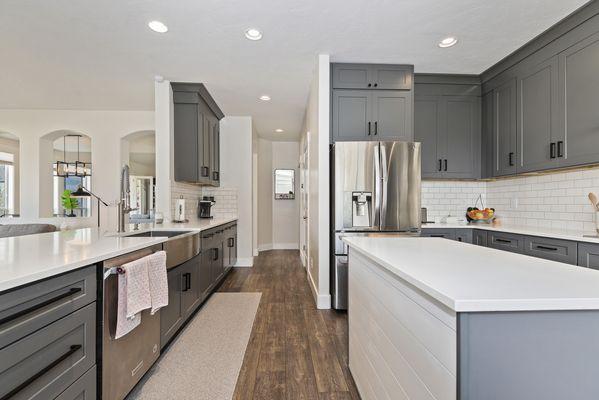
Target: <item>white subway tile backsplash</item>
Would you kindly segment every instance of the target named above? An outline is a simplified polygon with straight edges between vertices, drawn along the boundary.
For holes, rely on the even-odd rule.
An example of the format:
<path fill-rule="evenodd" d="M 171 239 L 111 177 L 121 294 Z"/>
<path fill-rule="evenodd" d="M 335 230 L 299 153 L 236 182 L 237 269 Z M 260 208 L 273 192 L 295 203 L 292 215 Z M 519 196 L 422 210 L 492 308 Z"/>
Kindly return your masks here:
<path fill-rule="evenodd" d="M 173 182 L 171 188 L 171 199 L 172 197 L 171 212 L 174 214 L 175 201 L 182 196 L 186 201 L 186 216 L 188 219 L 197 218 L 198 209 L 198 201 L 204 196 L 213 196 L 216 202 L 212 208 L 212 215 L 216 217 L 235 217 L 238 215 L 237 206 L 238 202 L 237 189 L 235 188 L 198 186 L 177 182 Z"/>

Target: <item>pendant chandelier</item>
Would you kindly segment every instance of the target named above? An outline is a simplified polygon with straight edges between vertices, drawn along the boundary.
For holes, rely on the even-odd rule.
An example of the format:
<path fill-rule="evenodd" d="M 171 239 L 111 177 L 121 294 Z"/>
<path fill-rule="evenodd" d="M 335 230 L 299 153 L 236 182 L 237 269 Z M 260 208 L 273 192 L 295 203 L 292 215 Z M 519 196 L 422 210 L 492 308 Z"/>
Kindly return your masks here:
<path fill-rule="evenodd" d="M 88 163 L 80 161 L 80 139 L 82 135 L 74 134 L 71 134 L 63 136 L 63 161 L 56 161 L 54 164 L 54 175 L 60 177 L 79 177 L 83 178 L 91 175 L 91 163 Z M 67 162 L 66 151 L 66 137 L 77 137 L 77 159 L 73 162 Z"/>

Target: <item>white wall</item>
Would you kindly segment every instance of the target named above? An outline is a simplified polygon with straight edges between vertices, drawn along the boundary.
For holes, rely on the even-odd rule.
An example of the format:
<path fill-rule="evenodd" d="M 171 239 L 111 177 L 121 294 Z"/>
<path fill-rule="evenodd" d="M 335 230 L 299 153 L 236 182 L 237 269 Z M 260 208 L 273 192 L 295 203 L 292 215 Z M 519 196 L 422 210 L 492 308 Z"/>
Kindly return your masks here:
<path fill-rule="evenodd" d="M 95 226 L 97 222 L 96 209 L 96 202 L 93 201 L 92 218 L 39 218 L 40 202 L 39 192 L 40 180 L 51 183 L 51 176 L 40 177 L 40 138 L 48 133 L 59 130 L 68 130 L 84 133 L 92 138 L 92 179 L 93 191 L 105 200 L 113 202 L 119 198 L 119 176 L 120 172 L 119 151 L 121 138 L 133 132 L 154 129 L 154 113 L 150 111 L 98 111 L 76 110 L 0 110 L 0 131 L 14 134 L 20 141 L 21 160 L 20 171 L 20 217 L 10 221 L 16 223 L 39 221 L 54 223 L 60 225 L 63 221 L 73 227 L 88 226 Z M 103 229 L 108 230 L 116 229 L 116 207 L 101 210 Z"/>
<path fill-rule="evenodd" d="M 293 169 L 295 172 L 295 191 L 296 197 L 292 200 L 273 200 L 272 213 L 272 235 L 273 239 L 272 244 L 274 249 L 299 249 L 299 223 L 300 219 L 299 208 L 299 171 L 298 167 L 299 147 L 299 142 L 272 142 L 272 165 L 271 180 L 275 169 Z"/>
<path fill-rule="evenodd" d="M 253 216 L 252 167 L 253 162 L 252 139 L 252 118 L 247 116 L 228 116 L 220 121 L 220 160 L 221 188 L 231 188 L 237 190 L 238 228 L 238 262 L 236 266 L 253 266 Z"/>
<path fill-rule="evenodd" d="M 301 140 L 302 146 L 308 140 L 309 152 L 309 159 L 307 163 L 308 173 L 308 262 L 308 278 L 315 296 L 318 308 L 330 308 L 331 301 L 329 281 L 330 261 L 329 242 L 329 129 L 330 59 L 328 55 L 318 55 L 314 75 L 310 90 L 306 113 L 301 134 Z"/>
<path fill-rule="evenodd" d="M 272 163 L 272 142 L 265 139 L 258 139 L 258 158 L 257 162 L 258 166 L 257 183 L 258 192 L 257 196 L 258 204 L 258 249 L 259 251 L 272 249 L 272 240 L 273 236 L 272 231 L 273 219 L 273 186 Z"/>

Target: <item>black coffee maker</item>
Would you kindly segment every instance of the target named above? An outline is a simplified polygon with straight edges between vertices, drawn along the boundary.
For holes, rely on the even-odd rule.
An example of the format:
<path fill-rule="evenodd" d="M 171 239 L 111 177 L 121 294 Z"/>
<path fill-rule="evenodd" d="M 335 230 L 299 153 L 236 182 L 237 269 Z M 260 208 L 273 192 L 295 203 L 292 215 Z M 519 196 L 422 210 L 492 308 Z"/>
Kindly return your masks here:
<path fill-rule="evenodd" d="M 213 218 L 211 214 L 211 208 L 215 203 L 214 197 L 212 196 L 203 196 L 203 197 L 200 201 L 199 199 L 198 210 L 198 217 L 201 218 Z"/>

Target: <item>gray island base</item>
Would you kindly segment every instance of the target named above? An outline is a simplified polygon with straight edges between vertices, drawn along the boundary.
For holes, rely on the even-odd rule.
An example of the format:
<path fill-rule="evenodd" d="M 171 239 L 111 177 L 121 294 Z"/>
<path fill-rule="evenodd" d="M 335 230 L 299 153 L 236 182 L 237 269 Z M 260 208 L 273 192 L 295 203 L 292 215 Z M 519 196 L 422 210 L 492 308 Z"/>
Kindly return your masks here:
<path fill-rule="evenodd" d="M 349 265 L 349 362 L 351 371 L 363 399 L 486 400 L 597 400 L 599 394 L 599 272 L 526 256 L 436 238 L 346 238 L 350 246 Z"/>

